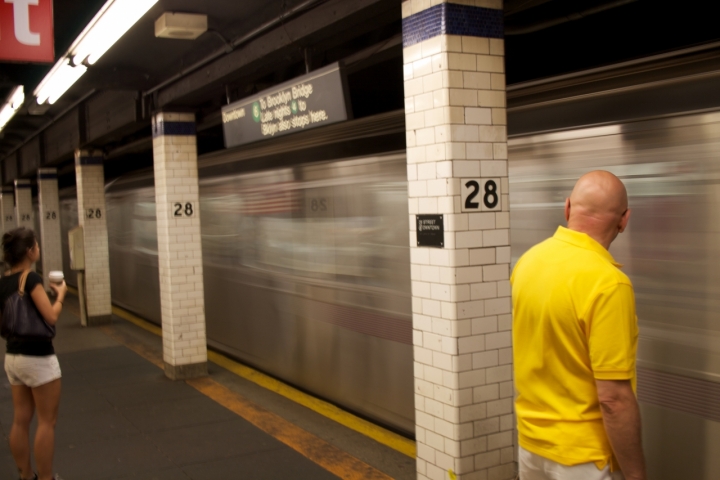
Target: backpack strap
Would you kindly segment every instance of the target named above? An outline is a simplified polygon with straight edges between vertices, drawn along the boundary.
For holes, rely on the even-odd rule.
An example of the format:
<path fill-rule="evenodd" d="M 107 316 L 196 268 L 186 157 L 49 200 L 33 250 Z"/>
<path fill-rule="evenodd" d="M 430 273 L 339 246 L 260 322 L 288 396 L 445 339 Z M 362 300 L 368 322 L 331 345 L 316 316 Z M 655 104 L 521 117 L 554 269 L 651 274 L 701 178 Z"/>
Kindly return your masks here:
<path fill-rule="evenodd" d="M 25 293 L 25 286 L 27 278 L 30 272 L 30 270 L 25 270 L 21 275 L 21 276 L 19 280 L 18 292 L 21 298 L 22 297 L 23 297 Z"/>

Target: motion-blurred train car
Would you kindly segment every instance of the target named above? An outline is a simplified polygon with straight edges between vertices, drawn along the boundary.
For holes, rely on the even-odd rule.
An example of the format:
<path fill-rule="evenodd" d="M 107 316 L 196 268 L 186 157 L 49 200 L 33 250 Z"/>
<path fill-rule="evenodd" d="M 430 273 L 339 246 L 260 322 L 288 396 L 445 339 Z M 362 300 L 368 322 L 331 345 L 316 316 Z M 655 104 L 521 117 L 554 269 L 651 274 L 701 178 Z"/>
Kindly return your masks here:
<path fill-rule="evenodd" d="M 404 112 L 395 112 L 204 156 L 200 160 L 200 198 L 208 338 L 210 345 L 301 388 L 410 435 L 414 429 L 411 308 L 407 191 L 404 149 Z M 509 88 L 511 240 L 514 261 L 532 245 L 548 237 L 563 220 L 562 204 L 579 175 L 592 169 L 607 169 L 621 177 L 628 188 L 633 213 L 628 230 L 610 248 L 635 284 L 641 336 L 638 369 L 645 442 L 651 479 L 720 479 L 720 353 L 720 88 L 720 45 L 712 45 Z M 151 172 L 123 177 L 107 187 L 113 302 L 159 323 L 160 313 L 153 178 Z M 74 192 L 68 190 L 62 203 L 64 230 L 78 224 Z"/>
<path fill-rule="evenodd" d="M 404 152 L 404 117 L 399 111 L 247 147 L 219 152 L 200 158 L 200 200 L 208 343 L 213 347 L 306 390 L 411 435 L 414 429 L 411 310 L 406 167 Z M 112 295 L 115 303 L 159 324 L 161 320 L 154 193 L 152 171 L 121 178 L 106 188 Z M 66 230 L 77 223 L 77 206 L 74 191 L 67 191 L 62 198 L 63 226 Z"/>

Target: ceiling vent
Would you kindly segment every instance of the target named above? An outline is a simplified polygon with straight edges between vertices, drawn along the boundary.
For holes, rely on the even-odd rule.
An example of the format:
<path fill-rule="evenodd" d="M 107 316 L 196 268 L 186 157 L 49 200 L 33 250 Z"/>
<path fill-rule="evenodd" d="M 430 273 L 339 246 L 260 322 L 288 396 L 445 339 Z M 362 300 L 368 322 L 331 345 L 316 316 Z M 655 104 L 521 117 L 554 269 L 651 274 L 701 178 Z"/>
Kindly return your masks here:
<path fill-rule="evenodd" d="M 194 40 L 207 31 L 207 15 L 201 14 L 178 13 L 166 12 L 155 21 L 155 36 L 163 38 Z"/>

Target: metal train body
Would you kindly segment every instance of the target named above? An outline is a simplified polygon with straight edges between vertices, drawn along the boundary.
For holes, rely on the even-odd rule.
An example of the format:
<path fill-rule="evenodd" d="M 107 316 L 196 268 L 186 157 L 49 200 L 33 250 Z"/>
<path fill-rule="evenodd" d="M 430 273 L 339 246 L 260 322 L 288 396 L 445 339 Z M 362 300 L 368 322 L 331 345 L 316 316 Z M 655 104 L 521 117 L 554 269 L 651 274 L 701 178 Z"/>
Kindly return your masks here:
<path fill-rule="evenodd" d="M 215 154 L 200 160 L 200 204 L 208 342 L 211 346 L 290 383 L 411 435 L 414 429 L 411 305 L 406 170 L 404 152 L 387 154 L 387 150 L 401 146 L 404 136 L 402 115 L 391 114 L 322 132 L 314 132 L 251 149 Z M 155 199 L 152 174 L 140 174 L 109 184 L 106 194 L 112 292 L 113 302 L 159 324 L 161 320 L 158 272 Z M 61 203 L 65 230 L 77 223 L 77 205 L 72 191 Z M 268 156 L 277 167 L 259 170 L 251 165 L 259 157 L 265 164 Z M 372 152 L 366 156 L 342 159 L 363 150 Z M 295 160 L 299 155 L 322 160 L 309 162 Z M 327 146 L 336 141 L 337 149 Z"/>
<path fill-rule="evenodd" d="M 340 125 L 322 133 L 305 133 L 268 143 L 251 150 L 229 150 L 201 158 L 200 185 L 207 325 L 209 344 L 301 388 L 409 434 L 414 428 L 411 310 L 407 193 L 404 151 L 391 152 L 404 130 L 402 111 Z M 628 230 L 610 248 L 635 284 L 640 327 L 639 388 L 650 479 L 720 479 L 720 353 L 720 141 L 719 54 L 714 50 L 702 57 L 680 57 L 703 75 L 679 76 L 664 59 L 509 90 L 511 236 L 513 259 L 563 225 L 562 204 L 579 175 L 593 169 L 608 169 L 622 178 L 628 188 L 633 213 Z M 151 174 L 125 178 L 107 187 L 113 301 L 156 322 L 160 321 L 154 198 Z M 78 222 L 73 198 L 63 199 L 63 223 L 65 230 Z M 357 157 L 357 153 L 369 148 L 375 151 Z M 659 106 L 653 99 L 672 99 Z"/>

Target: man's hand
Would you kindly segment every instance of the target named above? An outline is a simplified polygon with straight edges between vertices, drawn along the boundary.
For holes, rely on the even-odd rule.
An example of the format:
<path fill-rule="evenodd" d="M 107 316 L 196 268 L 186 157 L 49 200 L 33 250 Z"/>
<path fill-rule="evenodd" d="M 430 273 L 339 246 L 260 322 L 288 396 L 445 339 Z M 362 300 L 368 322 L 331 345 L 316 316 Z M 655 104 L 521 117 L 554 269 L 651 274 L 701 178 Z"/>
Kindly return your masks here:
<path fill-rule="evenodd" d="M 596 380 L 599 401 L 604 421 L 605 429 L 618 462 L 626 480 L 647 480 L 646 469 L 641 440 L 641 424 L 638 404 L 629 380 Z"/>

